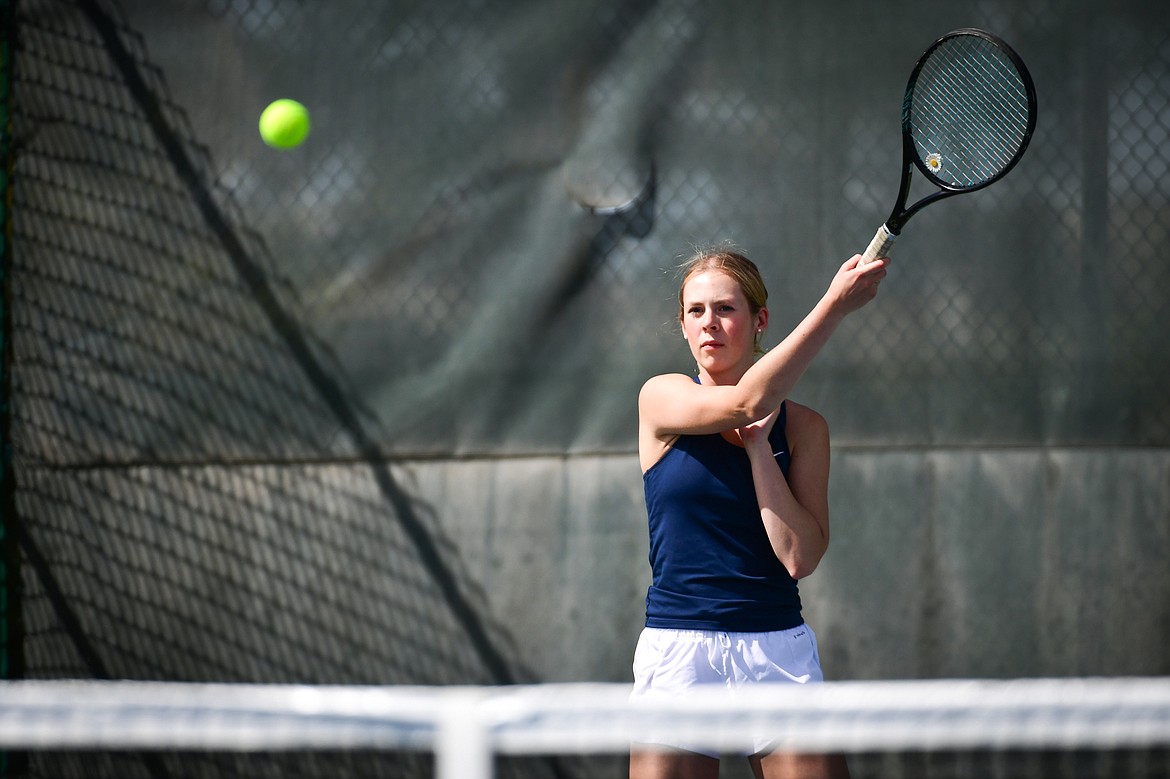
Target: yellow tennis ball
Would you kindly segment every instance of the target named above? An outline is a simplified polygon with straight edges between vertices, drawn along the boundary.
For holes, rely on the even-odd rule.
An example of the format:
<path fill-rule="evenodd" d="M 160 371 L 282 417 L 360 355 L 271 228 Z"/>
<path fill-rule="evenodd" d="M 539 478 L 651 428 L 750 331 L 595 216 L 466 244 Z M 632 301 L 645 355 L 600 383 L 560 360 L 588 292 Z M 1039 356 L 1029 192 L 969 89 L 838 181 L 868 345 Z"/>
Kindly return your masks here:
<path fill-rule="evenodd" d="M 262 138 L 268 145 L 280 149 L 294 148 L 304 141 L 310 130 L 309 111 L 300 103 L 291 99 L 277 99 L 262 111 L 259 122 L 259 131 Z"/>

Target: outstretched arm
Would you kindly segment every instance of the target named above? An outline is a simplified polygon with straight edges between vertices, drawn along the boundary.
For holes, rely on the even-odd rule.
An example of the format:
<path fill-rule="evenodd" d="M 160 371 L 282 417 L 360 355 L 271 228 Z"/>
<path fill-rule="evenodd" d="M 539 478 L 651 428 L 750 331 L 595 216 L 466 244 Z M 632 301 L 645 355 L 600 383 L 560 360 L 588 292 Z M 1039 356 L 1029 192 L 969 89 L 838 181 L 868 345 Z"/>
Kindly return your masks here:
<path fill-rule="evenodd" d="M 643 386 L 639 399 L 641 435 L 659 440 L 668 435 L 713 433 L 744 426 L 762 418 L 777 408 L 794 386 L 846 315 L 862 307 L 876 295 L 877 285 L 886 274 L 886 260 L 882 259 L 861 267 L 858 254 L 841 266 L 823 297 L 791 334 L 754 364 L 734 386 L 704 387 L 676 373 L 654 377 Z"/>

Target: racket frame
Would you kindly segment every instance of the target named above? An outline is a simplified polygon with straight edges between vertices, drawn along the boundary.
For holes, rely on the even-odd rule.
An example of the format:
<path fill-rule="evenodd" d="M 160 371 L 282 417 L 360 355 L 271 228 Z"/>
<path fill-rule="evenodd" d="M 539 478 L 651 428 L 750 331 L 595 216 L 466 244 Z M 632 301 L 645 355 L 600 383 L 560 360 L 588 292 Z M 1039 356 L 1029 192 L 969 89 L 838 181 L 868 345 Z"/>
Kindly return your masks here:
<path fill-rule="evenodd" d="M 990 185 L 1005 176 L 1021 159 L 1029 144 L 1035 129 L 1037 118 L 1037 102 L 1034 82 L 1022 59 L 1010 45 L 996 35 L 978 28 L 959 28 L 940 37 L 925 50 L 918 60 L 909 77 L 903 99 L 902 112 L 902 174 L 897 197 L 888 219 L 878 230 L 862 257 L 862 264 L 870 262 L 880 256 L 887 256 L 894 242 L 909 219 L 926 206 L 951 196 L 976 191 Z M 988 41 L 1001 50 L 1011 62 L 1021 77 L 1029 106 L 1027 125 L 1016 152 L 1006 165 L 994 175 L 971 186 L 957 186 L 941 180 L 931 172 L 919 154 L 911 133 L 914 90 L 923 67 L 937 48 L 951 39 L 963 36 L 974 36 Z M 906 202 L 909 196 L 915 168 L 938 189 L 907 207 Z"/>

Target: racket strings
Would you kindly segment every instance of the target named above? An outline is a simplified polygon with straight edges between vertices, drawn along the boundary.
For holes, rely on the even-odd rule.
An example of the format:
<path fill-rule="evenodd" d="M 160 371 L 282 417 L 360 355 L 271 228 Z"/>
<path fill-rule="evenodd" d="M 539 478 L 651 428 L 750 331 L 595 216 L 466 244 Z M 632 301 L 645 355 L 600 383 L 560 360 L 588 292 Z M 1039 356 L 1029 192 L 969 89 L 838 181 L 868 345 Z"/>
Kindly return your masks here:
<path fill-rule="evenodd" d="M 913 138 L 921 150 L 938 154 L 940 165 L 937 174 L 950 174 L 959 185 L 972 185 L 992 177 L 1009 164 L 1014 157 L 1026 133 L 1027 116 L 1018 121 L 994 103 L 973 101 L 960 90 L 970 90 L 972 81 L 948 84 L 944 82 L 938 95 L 933 96 L 928 111 L 919 111 Z"/>
<path fill-rule="evenodd" d="M 953 69 L 940 70 L 937 76 L 938 82 L 945 87 L 944 95 L 953 99 L 956 95 L 979 96 L 983 102 L 973 101 L 965 109 L 973 120 L 981 118 L 986 122 L 985 126 L 1004 135 L 1015 131 L 1017 136 L 1022 136 L 1027 127 L 1027 93 L 1017 71 L 1011 65 L 1009 61 L 987 59 L 984 63 L 960 62 L 954 64 L 966 66 L 962 72 L 957 72 Z M 965 110 L 961 106 L 954 111 Z"/>
<path fill-rule="evenodd" d="M 1026 132 L 1026 116 L 1023 122 L 1013 124 L 1008 116 L 998 115 L 998 123 L 988 122 L 986 111 L 958 99 L 950 93 L 944 93 L 935 99 L 932 112 L 918 114 L 925 119 L 917 124 L 913 136 L 924 158 L 931 153 L 937 153 L 947 163 L 935 173 L 944 179 L 948 173 L 956 185 L 971 186 L 993 177 L 1011 162 Z"/>
<path fill-rule="evenodd" d="M 937 179 L 957 188 L 976 187 L 994 178 L 1016 159 L 1027 139 L 1031 106 L 1025 82 L 1015 65 L 997 45 L 976 36 L 960 36 L 944 42 L 924 62 L 916 78 L 907 105 L 910 134 L 922 162 Z"/>

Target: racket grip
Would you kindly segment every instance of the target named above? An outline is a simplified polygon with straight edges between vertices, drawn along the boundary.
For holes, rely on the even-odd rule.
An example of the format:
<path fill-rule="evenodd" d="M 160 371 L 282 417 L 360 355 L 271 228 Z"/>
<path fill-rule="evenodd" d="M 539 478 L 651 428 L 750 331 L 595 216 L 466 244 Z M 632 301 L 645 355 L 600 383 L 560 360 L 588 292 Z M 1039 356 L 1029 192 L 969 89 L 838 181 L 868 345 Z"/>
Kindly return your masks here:
<path fill-rule="evenodd" d="M 858 264 L 863 265 L 870 263 L 879 257 L 887 257 L 898 235 L 892 233 L 884 224 L 879 227 L 877 232 L 862 256 Z"/>

